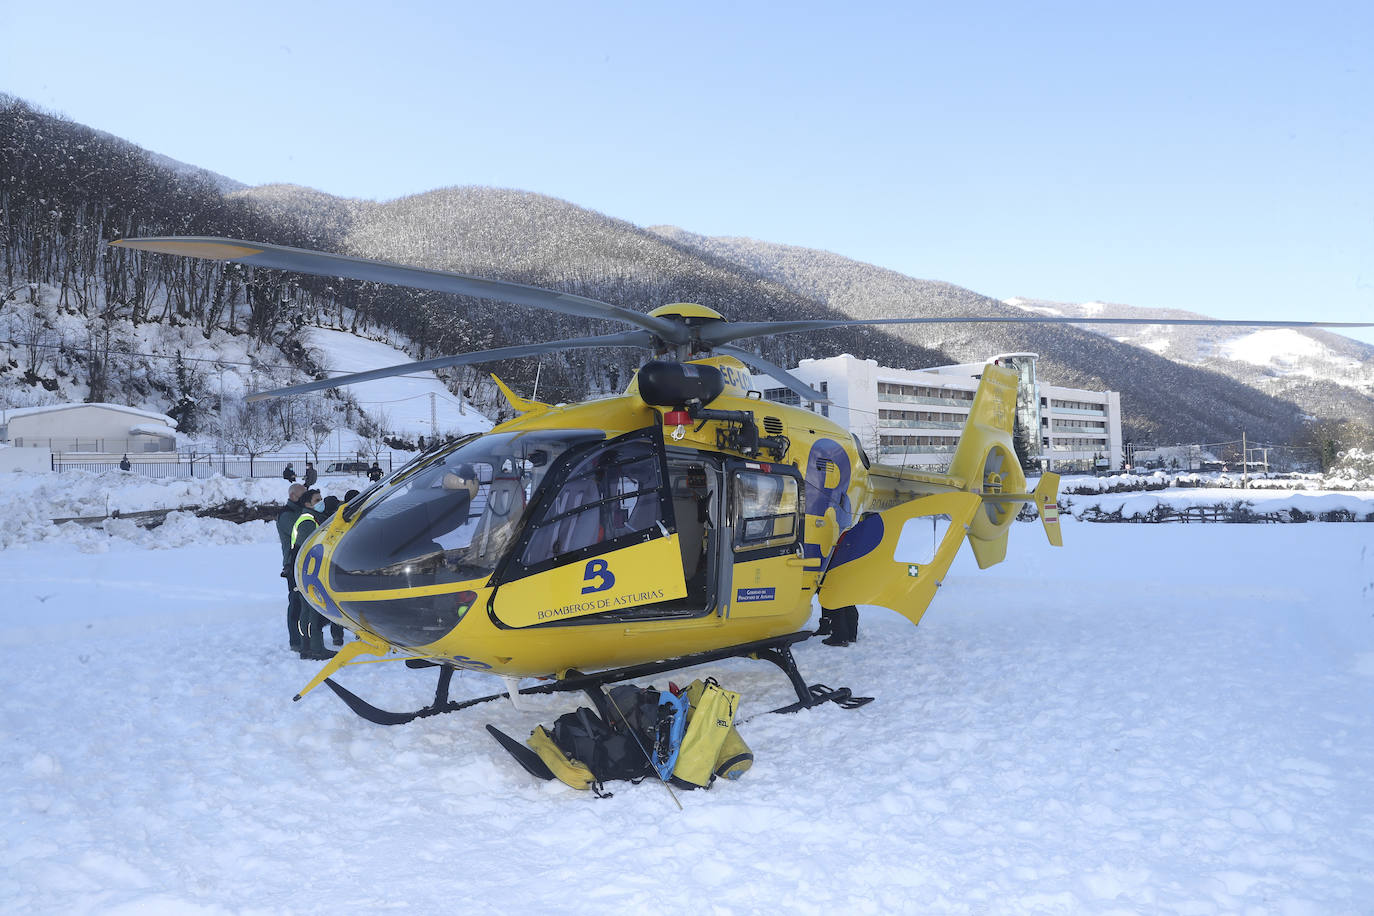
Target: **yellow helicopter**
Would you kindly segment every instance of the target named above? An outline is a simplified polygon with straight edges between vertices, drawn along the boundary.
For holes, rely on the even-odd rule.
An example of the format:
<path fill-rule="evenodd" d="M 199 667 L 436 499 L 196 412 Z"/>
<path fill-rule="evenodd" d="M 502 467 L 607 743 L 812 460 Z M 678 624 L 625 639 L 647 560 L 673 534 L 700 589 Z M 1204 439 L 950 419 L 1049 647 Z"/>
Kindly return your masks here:
<path fill-rule="evenodd" d="M 730 343 L 750 336 L 854 325 L 954 322 L 1344 326 L 1338 323 L 1217 321 L 1206 319 L 901 318 L 740 323 L 702 305 L 675 303 L 644 313 L 571 294 L 458 274 L 261 243 L 214 238 L 146 238 L 111 242 L 126 248 L 490 298 L 632 325 L 631 331 L 443 357 L 316 381 L 253 395 L 262 398 L 330 388 L 408 372 L 598 346 L 643 347 L 652 353 L 621 396 L 564 406 L 523 399 L 495 379 L 517 416 L 483 434 L 432 447 L 345 505 L 298 550 L 297 585 L 312 608 L 356 634 L 297 696 L 325 682 L 355 711 L 376 723 L 395 724 L 507 695 L 451 703 L 447 685 L 455 668 L 488 672 L 510 679 L 510 695 L 578 689 L 596 697 L 605 683 L 733 656 L 754 656 L 782 667 L 798 694 L 789 710 L 831 701 L 852 707 L 868 699 L 804 682 L 791 654 L 814 610 L 878 604 L 918 624 L 965 540 L 983 569 L 1004 559 L 1011 523 L 1024 503 L 1034 505 L 1050 543 L 1061 545 L 1056 474 L 1045 473 L 1029 492 L 1012 443 L 1018 378 L 1013 369 L 987 364 L 947 474 L 873 463 L 852 433 L 811 410 L 761 400 L 751 386 L 750 368 L 767 373 L 813 403 L 828 400 L 788 372 Z M 393 654 L 413 667 L 440 666 L 440 684 L 432 704 L 414 713 L 391 713 L 371 706 L 331 679 L 346 665 Z M 522 690 L 514 681 L 529 676 L 550 680 Z"/>

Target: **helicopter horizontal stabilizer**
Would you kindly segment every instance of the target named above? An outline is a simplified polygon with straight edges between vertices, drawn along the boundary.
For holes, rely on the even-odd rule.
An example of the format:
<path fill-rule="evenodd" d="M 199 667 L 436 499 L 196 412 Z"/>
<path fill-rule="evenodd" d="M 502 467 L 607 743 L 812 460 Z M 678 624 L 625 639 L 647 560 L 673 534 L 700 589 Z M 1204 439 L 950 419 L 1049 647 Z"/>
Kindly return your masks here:
<path fill-rule="evenodd" d="M 1059 525 L 1058 492 L 1060 475 L 1049 472 L 1045 472 L 1032 493 L 995 494 L 982 494 L 983 502 L 995 504 L 1020 503 L 1033 503 L 1044 527 L 1048 539 L 1053 546 L 1062 546 L 1062 533 Z"/>

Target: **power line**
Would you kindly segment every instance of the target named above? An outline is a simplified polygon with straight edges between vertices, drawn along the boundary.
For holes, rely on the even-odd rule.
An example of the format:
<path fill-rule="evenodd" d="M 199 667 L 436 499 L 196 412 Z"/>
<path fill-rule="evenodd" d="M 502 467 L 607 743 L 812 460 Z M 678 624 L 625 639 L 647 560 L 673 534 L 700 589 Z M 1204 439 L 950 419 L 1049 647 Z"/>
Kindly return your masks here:
<path fill-rule="evenodd" d="M 295 371 L 302 371 L 299 366 L 247 362 L 207 357 L 192 357 L 180 355 L 171 355 L 122 350 L 105 350 L 103 354 L 155 359 L 180 360 L 184 362 L 201 363 L 209 363 L 218 366 L 239 366 L 255 369 L 279 369 Z M 0 343 L 26 348 L 35 348 L 59 350 L 65 349 L 97 355 L 98 348 L 64 344 L 47 344 L 17 341 L 12 339 L 0 339 Z M 344 375 L 371 370 L 358 368 L 356 369 L 331 369 L 326 372 L 340 375 Z M 397 378 L 425 379 L 426 375 L 408 374 L 393 376 Z"/>
<path fill-rule="evenodd" d="M 415 395 L 391 400 L 373 401 L 359 401 L 359 405 L 376 405 L 400 403 L 406 401 L 430 397 L 430 393 L 423 393 Z M 455 405 L 456 406 L 463 406 L 461 402 L 451 397 L 435 392 L 435 397 Z"/>

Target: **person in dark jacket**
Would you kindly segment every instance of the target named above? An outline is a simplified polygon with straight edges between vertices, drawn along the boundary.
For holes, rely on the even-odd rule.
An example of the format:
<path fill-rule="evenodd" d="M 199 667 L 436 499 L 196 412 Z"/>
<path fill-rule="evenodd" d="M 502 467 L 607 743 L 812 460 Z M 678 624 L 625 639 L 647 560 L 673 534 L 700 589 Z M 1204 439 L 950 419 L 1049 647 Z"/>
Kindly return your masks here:
<path fill-rule="evenodd" d="M 288 594 L 287 623 L 290 646 L 293 651 L 299 652 L 301 648 L 300 623 L 302 600 L 294 585 L 294 576 L 290 568 L 293 555 L 291 540 L 292 529 L 304 509 L 300 502 L 309 490 L 302 485 L 293 483 L 288 492 L 288 500 L 277 516 L 277 528 L 282 551 L 282 561 L 281 576 L 287 579 Z"/>
<path fill-rule="evenodd" d="M 313 487 L 318 479 L 318 475 L 313 463 L 308 461 L 306 464 L 306 468 L 303 481 L 306 487 Z"/>
<path fill-rule="evenodd" d="M 383 475 L 383 473 L 377 461 L 374 461 L 367 471 L 368 479 L 373 482 L 379 481 Z"/>
<path fill-rule="evenodd" d="M 131 471 L 131 463 L 127 454 L 124 454 L 119 464 L 120 471 Z"/>
<path fill-rule="evenodd" d="M 315 660 L 327 660 L 337 654 L 323 647 L 323 629 L 327 619 L 317 612 L 296 592 L 300 608 L 300 625 L 301 639 L 299 652 L 302 659 Z M 292 526 L 291 535 L 292 561 L 287 565 L 294 590 L 294 578 L 295 556 L 301 546 L 316 529 L 321 519 L 315 508 L 322 507 L 320 490 L 309 489 L 301 500 L 302 511 Z M 342 628 L 339 629 L 338 643 L 342 643 Z"/>
<path fill-rule="evenodd" d="M 283 471 L 282 475 L 284 479 L 291 483 L 295 483 L 297 476 L 292 463 L 288 462 Z"/>

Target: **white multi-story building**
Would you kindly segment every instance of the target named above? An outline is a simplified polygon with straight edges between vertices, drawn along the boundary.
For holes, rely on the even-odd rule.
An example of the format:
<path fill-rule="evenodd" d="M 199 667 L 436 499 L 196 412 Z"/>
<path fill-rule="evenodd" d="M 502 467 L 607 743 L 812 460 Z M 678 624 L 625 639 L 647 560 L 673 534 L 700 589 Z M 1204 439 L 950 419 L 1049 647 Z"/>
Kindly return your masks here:
<path fill-rule="evenodd" d="M 1052 471 L 1087 471 L 1123 468 L 1119 392 L 1095 391 L 1039 384 L 1035 373 L 1036 353 L 1001 354 L 981 363 L 911 370 L 878 366 L 875 360 L 861 360 L 847 354 L 819 360 L 804 360 L 791 373 L 830 398 L 831 404 L 804 403 L 798 395 L 767 376 L 754 375 L 754 383 L 765 399 L 807 407 L 831 418 L 856 433 L 872 457 L 883 462 L 935 469 L 949 464 L 969 412 L 983 367 L 993 362 L 1016 369 L 1019 373 L 1018 418 L 1030 456 Z"/>

